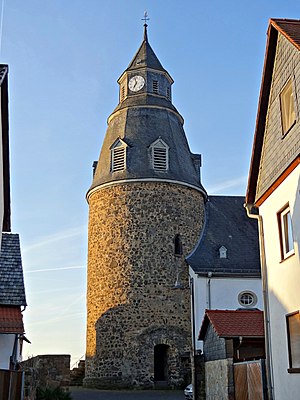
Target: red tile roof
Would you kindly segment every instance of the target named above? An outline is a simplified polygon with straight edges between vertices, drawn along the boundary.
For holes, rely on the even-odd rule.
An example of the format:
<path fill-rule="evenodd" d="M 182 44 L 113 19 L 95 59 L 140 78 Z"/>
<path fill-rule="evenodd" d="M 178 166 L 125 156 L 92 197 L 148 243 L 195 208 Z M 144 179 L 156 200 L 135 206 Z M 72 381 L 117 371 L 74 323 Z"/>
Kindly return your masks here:
<path fill-rule="evenodd" d="M 21 311 L 20 306 L 0 306 L 0 334 L 7 333 L 24 333 L 24 328 L 22 315 Z"/>
<path fill-rule="evenodd" d="M 256 310 L 206 310 L 199 335 L 199 340 L 204 340 L 207 328 L 211 323 L 218 336 L 223 338 L 244 336 L 242 337 L 264 337 L 264 327 L 263 312 Z"/>

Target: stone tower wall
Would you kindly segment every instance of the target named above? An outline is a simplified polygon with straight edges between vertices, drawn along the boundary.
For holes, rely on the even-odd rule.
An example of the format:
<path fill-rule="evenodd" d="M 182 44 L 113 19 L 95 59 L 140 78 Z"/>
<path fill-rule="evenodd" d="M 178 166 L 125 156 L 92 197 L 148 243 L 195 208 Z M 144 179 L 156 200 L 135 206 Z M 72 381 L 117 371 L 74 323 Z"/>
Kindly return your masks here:
<path fill-rule="evenodd" d="M 184 258 L 195 246 L 200 236 L 204 217 L 204 196 L 197 190 L 177 184 L 154 182 L 138 182 L 106 187 L 92 193 L 89 198 L 89 232 L 87 305 L 88 309 L 86 374 L 85 385 L 103 387 L 112 383 L 121 387 L 137 386 L 152 387 L 154 379 L 154 345 L 163 344 L 168 345 L 168 382 L 170 386 L 175 387 L 183 383 L 183 361 L 190 348 L 190 294 L 188 284 L 188 267 Z M 180 234 L 183 250 L 182 256 L 174 255 L 174 236 Z M 178 276 L 183 289 L 173 289 Z"/>

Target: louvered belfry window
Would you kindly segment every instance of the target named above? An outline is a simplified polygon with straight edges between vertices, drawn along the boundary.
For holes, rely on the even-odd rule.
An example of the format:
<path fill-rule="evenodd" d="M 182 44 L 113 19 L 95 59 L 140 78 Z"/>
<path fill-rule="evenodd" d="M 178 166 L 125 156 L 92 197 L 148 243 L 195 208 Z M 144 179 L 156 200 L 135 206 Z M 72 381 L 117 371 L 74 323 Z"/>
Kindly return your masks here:
<path fill-rule="evenodd" d="M 158 80 L 153 80 L 152 84 L 153 86 L 153 91 L 154 93 L 158 93 L 159 91 L 159 85 Z"/>
<path fill-rule="evenodd" d="M 112 172 L 121 171 L 126 169 L 126 144 L 120 140 L 118 140 L 113 146 L 111 149 L 111 170 Z"/>
<path fill-rule="evenodd" d="M 160 171 L 164 171 L 168 170 L 169 166 L 169 159 L 168 161 L 169 155 L 168 156 L 169 147 L 160 139 L 159 139 L 151 145 L 152 166 L 154 170 Z"/>

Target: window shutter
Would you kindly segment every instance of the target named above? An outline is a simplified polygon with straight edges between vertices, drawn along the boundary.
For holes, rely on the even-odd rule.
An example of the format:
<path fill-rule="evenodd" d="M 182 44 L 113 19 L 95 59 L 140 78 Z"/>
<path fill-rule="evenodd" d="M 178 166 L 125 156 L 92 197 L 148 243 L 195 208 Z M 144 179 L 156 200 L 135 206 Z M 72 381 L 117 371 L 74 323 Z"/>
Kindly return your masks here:
<path fill-rule="evenodd" d="M 153 147 L 153 166 L 155 170 L 167 170 L 167 149 L 165 148 Z"/>
<path fill-rule="evenodd" d="M 112 172 L 120 171 L 125 169 L 126 164 L 125 161 L 126 151 L 125 147 L 117 147 L 113 149 L 112 150 Z"/>

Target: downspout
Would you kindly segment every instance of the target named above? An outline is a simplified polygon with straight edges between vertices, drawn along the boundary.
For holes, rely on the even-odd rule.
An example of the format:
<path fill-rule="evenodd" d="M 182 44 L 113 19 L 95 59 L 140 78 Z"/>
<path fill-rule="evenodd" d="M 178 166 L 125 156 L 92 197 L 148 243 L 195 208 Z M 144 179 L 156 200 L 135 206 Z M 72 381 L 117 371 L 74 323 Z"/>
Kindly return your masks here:
<path fill-rule="evenodd" d="M 211 282 L 212 272 L 208 272 L 207 277 L 207 309 L 211 309 Z"/>
<path fill-rule="evenodd" d="M 194 285 L 194 281 L 193 277 L 190 277 L 191 300 L 192 321 L 192 355 L 193 361 L 192 376 L 193 392 L 193 396 L 196 400 L 197 399 L 198 393 L 197 381 L 196 366 L 196 344 L 195 323 L 195 310 Z"/>
<path fill-rule="evenodd" d="M 264 237 L 263 220 L 261 215 L 257 214 L 252 214 L 251 212 L 254 206 L 253 204 L 245 203 L 244 206 L 247 212 L 247 215 L 249 218 L 256 219 L 258 223 L 259 235 L 260 259 L 261 266 L 262 286 L 263 297 L 264 311 L 264 321 L 265 333 L 266 341 L 265 339 L 266 359 L 266 373 L 268 393 L 268 400 L 275 400 L 273 389 L 273 372 L 271 344 L 271 332 L 269 316 L 269 302 L 267 286 L 267 274 L 266 261 L 265 246 Z"/>

